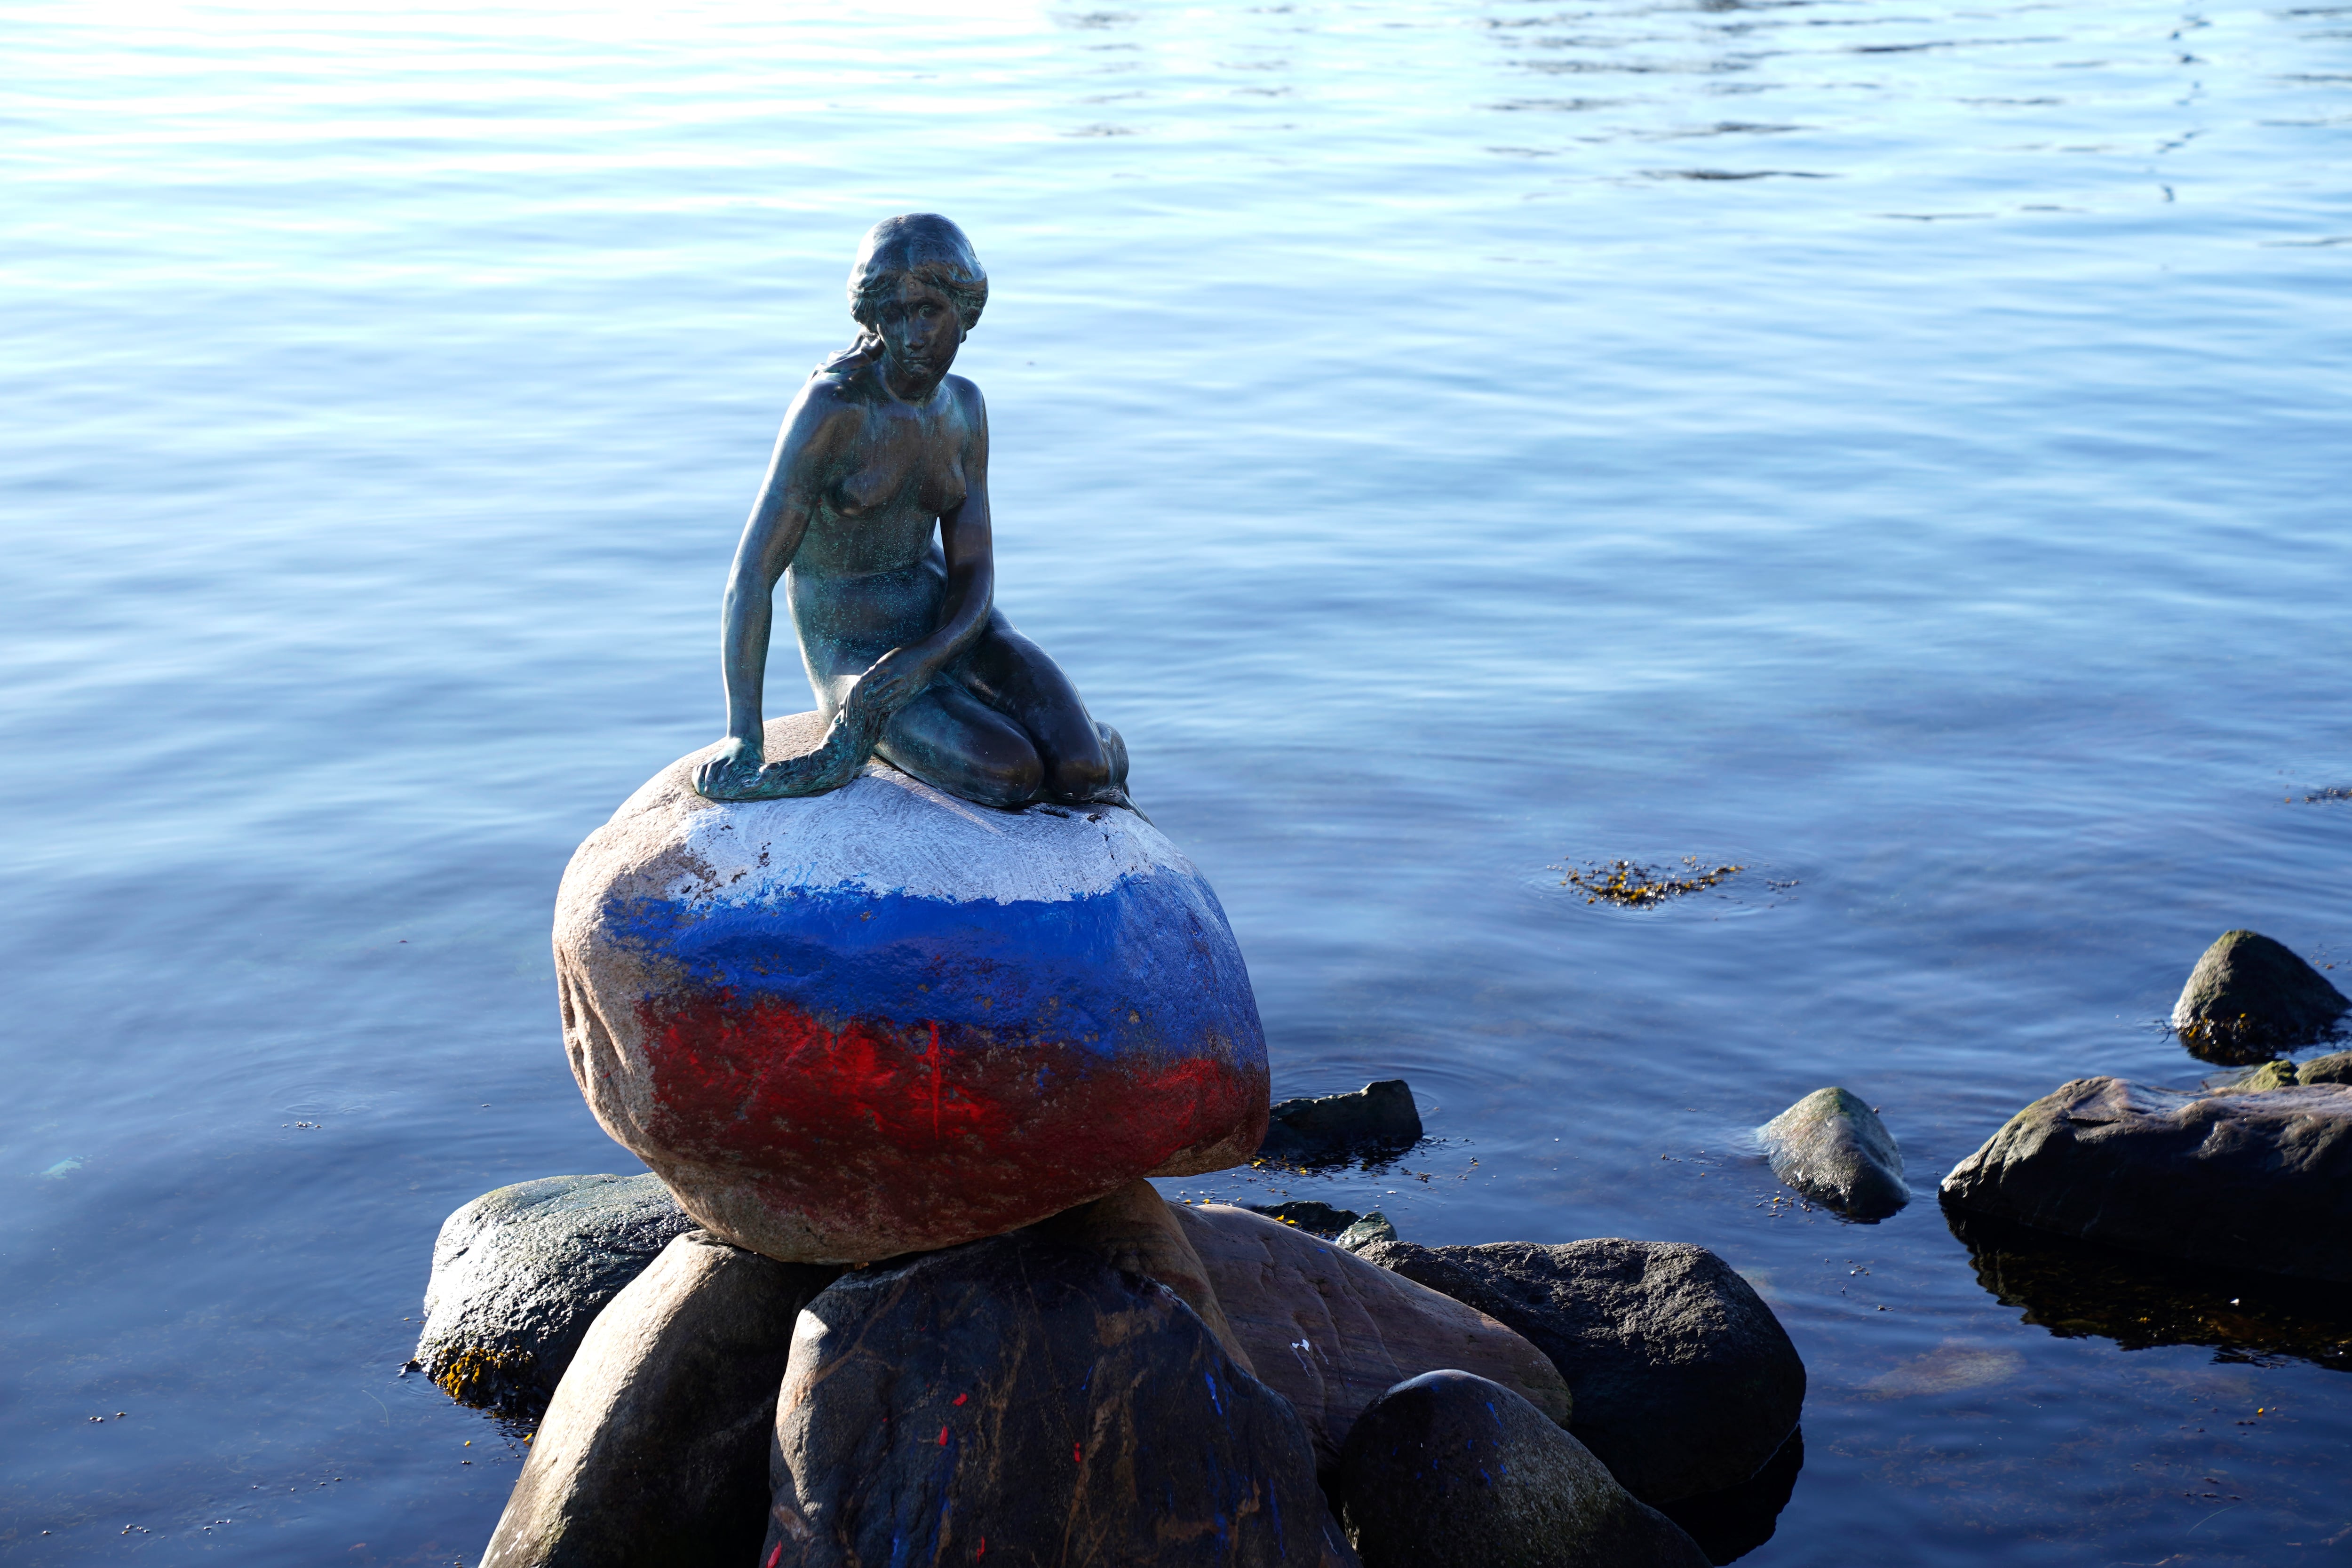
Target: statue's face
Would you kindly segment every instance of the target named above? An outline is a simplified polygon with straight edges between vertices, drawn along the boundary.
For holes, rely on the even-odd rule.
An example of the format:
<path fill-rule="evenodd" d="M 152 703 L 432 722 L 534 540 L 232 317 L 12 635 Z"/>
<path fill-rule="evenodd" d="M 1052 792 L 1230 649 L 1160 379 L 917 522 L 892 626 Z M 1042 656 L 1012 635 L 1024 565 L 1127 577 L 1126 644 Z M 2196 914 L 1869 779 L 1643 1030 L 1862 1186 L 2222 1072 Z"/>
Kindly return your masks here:
<path fill-rule="evenodd" d="M 903 377 L 935 382 L 949 373 L 964 333 L 953 303 L 943 292 L 912 276 L 901 276 L 896 291 L 880 303 L 873 326 L 882 339 L 890 365 Z"/>

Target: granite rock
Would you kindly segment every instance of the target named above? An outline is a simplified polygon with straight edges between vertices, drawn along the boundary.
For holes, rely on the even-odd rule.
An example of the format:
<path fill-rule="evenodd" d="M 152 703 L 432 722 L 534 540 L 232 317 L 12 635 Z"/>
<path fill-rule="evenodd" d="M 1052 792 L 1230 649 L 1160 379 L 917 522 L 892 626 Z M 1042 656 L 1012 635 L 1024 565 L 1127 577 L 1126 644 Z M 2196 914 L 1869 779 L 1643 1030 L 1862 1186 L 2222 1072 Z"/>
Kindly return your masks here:
<path fill-rule="evenodd" d="M 1297 1164 L 1326 1164 L 1357 1157 L 1402 1152 L 1421 1140 L 1424 1133 L 1409 1086 L 1403 1079 L 1378 1080 L 1353 1093 L 1286 1100 L 1272 1106 L 1259 1157 Z"/>
<path fill-rule="evenodd" d="M 2242 1092 L 2195 1093 L 2148 1088 L 2108 1076 L 2070 1081 L 2025 1108 L 1943 1180 L 1942 1195 L 1947 1205 L 2127 1249 L 2302 1278 L 2352 1283 L 2352 1086 L 2324 1084 Z"/>
<path fill-rule="evenodd" d="M 1633 1498 L 1582 1444 L 1508 1388 L 1459 1371 L 1440 1370 L 1401 1383 L 1363 1412 L 1343 1447 L 1333 1490 L 1343 1523 L 1366 1568 L 1706 1568 L 1708 1557 L 1674 1521 Z"/>
<path fill-rule="evenodd" d="M 1391 1386 L 1426 1371 L 1460 1368 L 1502 1384 L 1563 1424 L 1572 1413 L 1567 1385 L 1540 1350 L 1492 1317 L 1303 1232 L 1234 1206 L 1174 1206 L 1232 1327 L 1265 1383 L 1286 1398 L 1307 1426 L 1323 1469 L 1336 1463 L 1340 1444 L 1360 1412 Z"/>
<path fill-rule="evenodd" d="M 1856 1218 L 1873 1220 L 1888 1216 L 1908 1204 L 1909 1194 L 1899 1149 L 1873 1108 L 1843 1088 L 1825 1088 L 1808 1094 L 1757 1131 L 1776 1177 L 1806 1197 Z"/>
<path fill-rule="evenodd" d="M 641 789 L 574 854 L 559 895 L 554 943 L 567 1048 L 576 1080 L 603 1127 L 662 1176 L 697 1222 L 736 1243 L 784 1260 L 863 1262 L 944 1247 L 1031 1224 L 1145 1176 L 1197 1174 L 1246 1161 L 1262 1141 L 1267 1108 L 1265 1045 L 1245 968 L 1213 891 L 1171 843 L 1137 813 L 1112 805 L 996 811 L 950 797 L 877 761 L 842 789 L 814 796 L 741 803 L 707 801 L 690 786 L 696 752 Z M 771 757 L 809 750 L 814 714 L 769 724 Z"/>
<path fill-rule="evenodd" d="M 2199 959 L 2177 1002 L 2171 1021 L 2184 1045 L 2199 1058 L 2222 1064 L 2260 1062 L 2284 1051 L 2324 1039 L 2352 1003 L 2305 961 L 2280 942 L 2250 931 L 2233 930 L 2220 936 Z"/>
<path fill-rule="evenodd" d="M 1398 1233 L 1385 1215 L 1377 1210 L 1360 1217 L 1334 1238 L 1335 1245 L 1352 1253 L 1374 1243 L 1398 1240 Z"/>
<path fill-rule="evenodd" d="M 450 1215 L 439 1231 L 425 1301 L 425 1321 L 414 1356 L 425 1373 L 460 1401 L 520 1414 L 544 1405 L 597 1313 L 676 1237 L 694 1226 L 656 1176 L 598 1174 L 550 1177 L 508 1185 L 476 1198 Z"/>
<path fill-rule="evenodd" d="M 1637 1498 L 1654 1505 L 1736 1486 L 1749 1479 L 1772 1458 L 1799 1423 L 1805 1389 L 1804 1365 L 1778 1320 L 1751 1287 L 1717 1256 L 1697 1246 L 1606 1238 L 1549 1246 L 1516 1242 L 1430 1247 L 1397 1241 L 1367 1247 L 1360 1256 L 1464 1302 L 1517 1331 L 1548 1355 L 1565 1379 L 1575 1404 L 1570 1428 Z"/>
<path fill-rule="evenodd" d="M 838 1271 L 830 1268 L 780 1263 L 693 1230 L 677 1237 L 598 1316 L 555 1393 L 482 1561 L 483 1568 L 692 1568 L 752 1562 L 765 1525 L 770 1445 L 777 1395 L 799 1311 Z"/>
<path fill-rule="evenodd" d="M 1242 1370 L 1174 1291 L 1031 1230 L 848 1273 L 803 1310 L 776 1411 L 768 1536 L 756 1560 L 764 1568 L 832 1568 L 907 1563 L 1104 1563 L 1299 1565 L 1352 1563 L 1317 1484 L 1312 1444 L 1289 1404 Z"/>

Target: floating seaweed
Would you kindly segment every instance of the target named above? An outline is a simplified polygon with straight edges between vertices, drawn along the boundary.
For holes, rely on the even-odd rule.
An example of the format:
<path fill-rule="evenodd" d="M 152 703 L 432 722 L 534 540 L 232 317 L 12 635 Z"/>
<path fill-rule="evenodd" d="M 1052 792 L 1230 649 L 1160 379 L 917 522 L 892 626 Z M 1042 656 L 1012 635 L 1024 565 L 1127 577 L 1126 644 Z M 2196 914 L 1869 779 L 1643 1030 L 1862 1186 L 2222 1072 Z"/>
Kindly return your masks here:
<path fill-rule="evenodd" d="M 1560 886 L 1573 886 L 1587 893 L 1587 903 L 1604 901 L 1630 908 L 1653 908 L 1673 898 L 1712 889 L 1748 868 L 1738 865 L 1722 865 L 1704 869 L 1696 857 L 1684 857 L 1682 872 L 1624 859 L 1592 863 L 1578 868 L 1550 868 L 1567 872 Z"/>

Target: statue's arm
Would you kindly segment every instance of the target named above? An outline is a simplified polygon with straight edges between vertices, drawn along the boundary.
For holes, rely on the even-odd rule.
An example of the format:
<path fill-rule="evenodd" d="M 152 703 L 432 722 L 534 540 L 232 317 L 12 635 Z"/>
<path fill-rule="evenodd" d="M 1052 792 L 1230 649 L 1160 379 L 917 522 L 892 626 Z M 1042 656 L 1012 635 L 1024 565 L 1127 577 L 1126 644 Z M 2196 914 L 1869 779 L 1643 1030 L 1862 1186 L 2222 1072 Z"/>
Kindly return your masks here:
<path fill-rule="evenodd" d="M 762 706 L 764 676 L 772 629 L 774 586 L 791 563 L 805 533 L 821 481 L 837 407 L 829 388 L 812 383 L 789 410 L 730 568 L 722 606 L 722 671 L 727 704 L 727 740 L 713 765 L 759 766 L 763 755 Z"/>

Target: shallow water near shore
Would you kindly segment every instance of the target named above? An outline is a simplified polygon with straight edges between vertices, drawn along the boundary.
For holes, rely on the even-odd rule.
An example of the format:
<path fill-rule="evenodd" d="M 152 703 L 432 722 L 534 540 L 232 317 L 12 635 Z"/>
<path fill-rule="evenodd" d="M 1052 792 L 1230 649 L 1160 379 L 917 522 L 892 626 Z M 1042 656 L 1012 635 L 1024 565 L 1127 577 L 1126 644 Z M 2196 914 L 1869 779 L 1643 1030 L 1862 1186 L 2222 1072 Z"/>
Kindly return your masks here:
<path fill-rule="evenodd" d="M 942 209 L 970 231 L 995 289 L 960 364 L 991 400 L 1001 600 L 1129 741 L 1138 800 L 1215 883 L 1252 969 L 1283 1095 L 1410 1079 L 1434 1142 L 1381 1170 L 1168 1183 L 1172 1196 L 1304 1196 L 1389 1213 L 1408 1240 L 1653 1237 L 1716 1247 L 1773 1302 L 1810 1366 L 1802 1473 L 1757 1563 L 2326 1563 L 2352 1549 L 2352 1384 L 2305 1298 L 1956 1238 L 1933 1184 L 2024 1102 L 2082 1074 L 2200 1079 L 2160 1021 L 2202 947 L 2230 926 L 2259 929 L 2352 981 L 2352 7 L 2046 4 L 1394 5 L 761 13 L 759 9 L 16 7 L 6 106 L 0 614 L 0 1019 L 13 1110 L 0 1129 L 1 1559 L 473 1563 L 515 1472 L 520 1434 L 401 1376 L 440 1219 L 487 1187 L 547 1173 L 636 1169 L 587 1117 L 562 1062 L 546 932 L 570 850 L 649 773 L 717 734 L 720 578 L 785 402 L 848 331 L 841 283 L 864 226 L 894 210 Z M 1876 1226 L 1780 1204 L 1748 1130 L 1831 1082 L 1880 1108 L 1917 1197 Z M 1653 910 L 1588 903 L 1568 869 L 1687 858 L 1742 872 Z M 2095 1309 L 2143 1287 L 2168 1304 L 2143 1331 Z"/>

